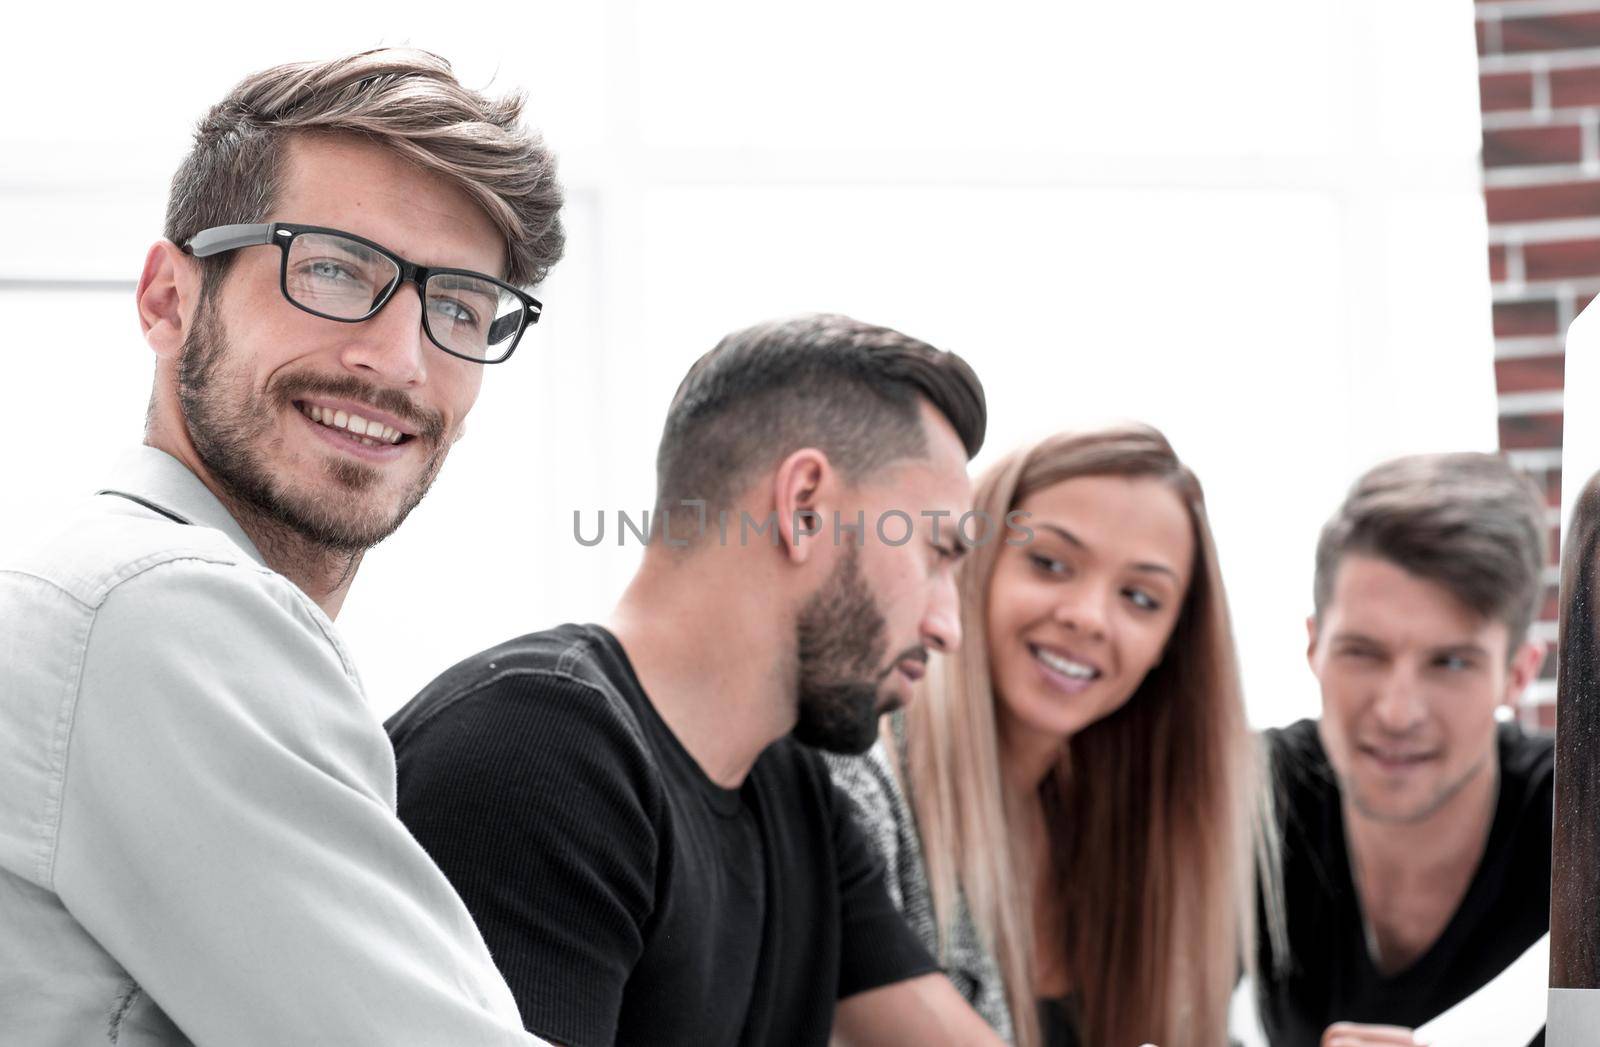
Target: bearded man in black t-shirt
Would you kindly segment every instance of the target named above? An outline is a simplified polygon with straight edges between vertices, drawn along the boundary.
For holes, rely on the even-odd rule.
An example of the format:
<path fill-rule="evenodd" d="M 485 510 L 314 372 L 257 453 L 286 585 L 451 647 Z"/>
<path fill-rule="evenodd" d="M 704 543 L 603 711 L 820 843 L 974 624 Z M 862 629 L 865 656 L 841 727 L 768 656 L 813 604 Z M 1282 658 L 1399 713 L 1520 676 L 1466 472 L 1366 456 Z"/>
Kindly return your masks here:
<path fill-rule="evenodd" d="M 1531 483 L 1494 455 L 1451 454 L 1407 457 L 1379 465 L 1359 479 L 1319 540 L 1308 658 L 1322 690 L 1323 716 L 1268 733 L 1282 847 L 1282 898 L 1289 949 L 1274 951 L 1264 933 L 1260 967 L 1262 1022 L 1273 1046 L 1410 1044 L 1410 1031 L 1492 980 L 1548 931 L 1553 771 L 1553 743 L 1503 720 L 1542 666 L 1545 645 L 1528 640 L 1545 564 L 1545 511 Z"/>
<path fill-rule="evenodd" d="M 878 716 L 906 701 L 930 654 L 960 642 L 953 568 L 964 548 L 957 525 L 972 503 L 966 464 L 982 443 L 986 417 L 982 387 L 962 359 L 895 332 L 834 315 L 760 325 L 730 336 L 692 367 L 671 405 L 659 451 L 653 541 L 608 625 L 568 625 L 507 642 L 453 667 L 389 721 L 399 772 L 399 814 L 465 900 L 516 997 L 527 1029 L 560 1044 L 732 1045 L 857 1043 L 996 1044 L 1000 1042 L 938 969 L 890 902 L 879 860 L 813 748 L 862 752 L 874 741 Z"/>

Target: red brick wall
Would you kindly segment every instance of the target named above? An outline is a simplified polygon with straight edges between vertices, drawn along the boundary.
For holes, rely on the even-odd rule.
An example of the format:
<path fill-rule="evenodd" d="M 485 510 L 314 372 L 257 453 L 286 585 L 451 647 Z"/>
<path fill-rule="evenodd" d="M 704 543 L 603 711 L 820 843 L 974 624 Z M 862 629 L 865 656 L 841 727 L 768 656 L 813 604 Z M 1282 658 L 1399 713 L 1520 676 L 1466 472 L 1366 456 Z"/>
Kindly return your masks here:
<path fill-rule="evenodd" d="M 1482 158 L 1489 229 L 1488 265 L 1493 289 L 1493 324 L 1500 446 L 1542 483 L 1551 509 L 1552 559 L 1538 634 L 1553 644 L 1557 608 L 1555 535 L 1559 528 L 1564 334 L 1573 317 L 1600 291 L 1600 0 L 1480 0 L 1475 5 L 1483 143 Z M 1523 712 L 1525 721 L 1549 727 L 1554 723 L 1554 656 L 1552 652 Z"/>

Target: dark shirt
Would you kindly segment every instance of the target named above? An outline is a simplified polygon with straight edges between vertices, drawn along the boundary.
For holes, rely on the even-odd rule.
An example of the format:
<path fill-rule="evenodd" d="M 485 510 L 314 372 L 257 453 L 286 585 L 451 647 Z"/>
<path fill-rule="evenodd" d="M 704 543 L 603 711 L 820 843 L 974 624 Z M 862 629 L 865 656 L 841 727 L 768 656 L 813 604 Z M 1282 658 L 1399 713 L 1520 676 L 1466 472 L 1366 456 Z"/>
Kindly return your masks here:
<path fill-rule="evenodd" d="M 709 779 L 654 710 L 617 640 L 599 626 L 567 625 L 495 647 L 447 671 L 388 722 L 399 773 L 399 814 L 463 897 L 518 1002 L 527 1030 L 563 1044 L 826 1044 L 837 999 L 937 970 L 886 894 L 881 863 L 816 753 L 787 738 L 766 748 L 739 789 L 724 789 Z"/>
<path fill-rule="evenodd" d="M 1038 1001 L 1038 1014 L 1044 1047 L 1081 1047 L 1075 1002 L 1071 996 L 1061 997 L 1041 997 Z"/>
<path fill-rule="evenodd" d="M 1290 968 L 1285 976 L 1274 975 L 1264 932 L 1260 954 L 1262 1022 L 1273 1047 L 1319 1044 L 1324 1029 L 1338 1020 L 1416 1028 L 1490 981 L 1548 931 L 1553 779 L 1553 741 L 1508 723 L 1498 728 L 1499 796 L 1485 852 L 1460 905 L 1435 943 L 1408 968 L 1389 977 L 1379 973 L 1370 958 L 1357 897 L 1352 883 L 1338 786 L 1320 741 L 1315 721 L 1305 720 L 1283 729 L 1267 731 L 1283 851 L 1283 867 Z"/>

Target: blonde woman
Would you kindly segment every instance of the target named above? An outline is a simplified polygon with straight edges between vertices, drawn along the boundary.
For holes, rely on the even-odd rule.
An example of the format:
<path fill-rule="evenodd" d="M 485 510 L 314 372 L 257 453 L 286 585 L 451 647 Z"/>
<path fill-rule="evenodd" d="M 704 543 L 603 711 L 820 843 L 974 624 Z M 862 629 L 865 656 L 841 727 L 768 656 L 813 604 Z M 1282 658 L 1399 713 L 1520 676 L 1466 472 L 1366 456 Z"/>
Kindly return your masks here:
<path fill-rule="evenodd" d="M 1005 1038 L 1023 1047 L 1159 1043 L 1166 1047 L 1225 1044 L 1229 1000 L 1239 971 L 1252 966 L 1256 904 L 1252 859 L 1259 758 L 1243 712 L 1229 617 L 1199 484 L 1156 429 L 1130 426 L 1049 438 L 994 465 L 979 482 L 974 521 L 991 521 L 960 569 L 963 647 L 933 666 L 925 688 L 906 711 L 888 720 L 880 743 L 865 757 L 835 759 L 831 765 L 887 859 L 892 894 L 964 994 Z"/>

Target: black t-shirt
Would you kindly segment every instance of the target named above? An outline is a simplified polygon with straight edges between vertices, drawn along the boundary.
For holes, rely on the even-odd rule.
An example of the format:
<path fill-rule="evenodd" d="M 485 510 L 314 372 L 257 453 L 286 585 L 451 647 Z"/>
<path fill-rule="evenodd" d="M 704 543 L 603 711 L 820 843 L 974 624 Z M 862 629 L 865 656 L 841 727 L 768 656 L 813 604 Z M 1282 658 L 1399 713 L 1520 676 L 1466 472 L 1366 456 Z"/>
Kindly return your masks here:
<path fill-rule="evenodd" d="M 1044 1047 L 1081 1047 L 1075 1001 L 1071 996 L 1061 997 L 1042 997 L 1036 1002 Z"/>
<path fill-rule="evenodd" d="M 495 647 L 448 670 L 387 723 L 399 764 L 399 815 L 461 894 L 518 1002 L 526 1029 L 547 1039 L 580 1047 L 602 1044 L 826 1044 L 837 999 L 938 969 L 890 902 L 877 852 L 861 832 L 818 755 L 788 738 L 766 748 L 739 790 L 723 789 L 709 779 L 656 713 L 616 639 L 599 626 L 567 625 Z"/>
<path fill-rule="evenodd" d="M 1316 1046 L 1328 1024 L 1345 1021 L 1417 1027 L 1472 993 L 1502 971 L 1548 930 L 1553 804 L 1553 742 L 1508 723 L 1499 728 L 1500 793 L 1485 852 L 1460 905 L 1437 940 L 1412 966 L 1388 978 L 1379 973 L 1371 960 L 1350 869 L 1338 785 L 1319 739 L 1316 721 L 1305 720 L 1283 729 L 1267 731 L 1282 843 L 1286 916 L 1291 968 L 1283 978 L 1272 975 L 1264 921 L 1260 954 L 1262 1022 L 1273 1047 Z"/>

